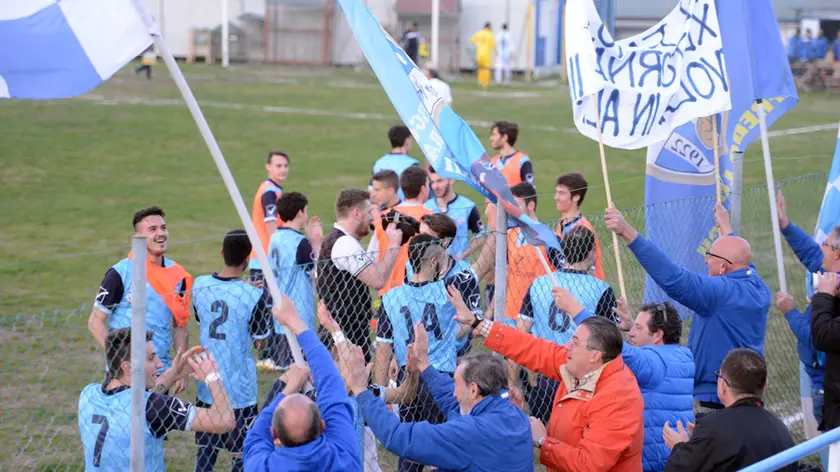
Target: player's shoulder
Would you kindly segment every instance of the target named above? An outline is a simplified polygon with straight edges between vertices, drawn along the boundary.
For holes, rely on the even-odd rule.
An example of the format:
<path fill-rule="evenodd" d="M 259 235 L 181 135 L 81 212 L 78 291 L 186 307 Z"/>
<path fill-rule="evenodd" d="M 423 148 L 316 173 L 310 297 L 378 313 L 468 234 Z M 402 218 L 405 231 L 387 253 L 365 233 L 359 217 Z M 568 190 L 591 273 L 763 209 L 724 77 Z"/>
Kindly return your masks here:
<path fill-rule="evenodd" d="M 132 261 L 130 257 L 126 257 L 113 264 L 111 268 L 121 273 L 127 270 L 130 270 Z"/>
<path fill-rule="evenodd" d="M 423 206 L 427 209 L 431 210 L 431 211 L 435 212 L 439 211 L 439 208 L 436 201 L 436 198 L 433 197 L 431 198 L 425 202 Z"/>
<path fill-rule="evenodd" d="M 530 161 L 530 156 L 526 153 L 521 151 L 517 151 L 517 155 L 519 156 L 520 162 L 521 163 L 522 163 Z"/>
<path fill-rule="evenodd" d="M 453 203 L 457 203 L 461 207 L 467 207 L 471 210 L 472 208 L 476 206 L 475 202 L 469 198 L 459 193 Z"/>

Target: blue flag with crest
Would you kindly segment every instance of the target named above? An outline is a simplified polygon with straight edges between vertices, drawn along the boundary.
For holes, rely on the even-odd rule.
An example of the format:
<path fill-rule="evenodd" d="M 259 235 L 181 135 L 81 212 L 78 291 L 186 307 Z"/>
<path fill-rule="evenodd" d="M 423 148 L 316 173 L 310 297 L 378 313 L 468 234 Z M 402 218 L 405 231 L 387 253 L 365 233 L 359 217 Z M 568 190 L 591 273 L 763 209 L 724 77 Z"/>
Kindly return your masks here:
<path fill-rule="evenodd" d="M 358 0 L 337 0 L 344 12 L 356 39 L 397 112 L 407 126 L 430 163 L 441 176 L 464 181 L 494 203 L 500 203 L 531 244 L 548 246 L 560 250 L 560 243 L 549 227 L 528 217 L 518 208 L 508 185 L 501 173 L 491 162 L 482 144 L 470 128 L 444 101 L 436 92 L 424 74 L 385 30 L 380 25 L 368 9 Z"/>
<path fill-rule="evenodd" d="M 716 197 L 712 118 L 717 123 L 720 168 L 718 173 L 722 183 L 722 203 L 729 209 L 733 175 L 732 154 L 743 152 L 760 135 L 757 100 L 763 100 L 768 127 L 799 101 L 770 0 L 717 0 L 716 4 L 730 88 L 732 108 L 729 112 L 690 121 L 675 129 L 666 141 L 648 147 L 645 196 L 646 210 L 646 234 L 674 260 L 682 266 L 699 273 L 705 273 L 704 254 L 719 235 L 712 216 Z M 645 286 L 645 302 L 669 299 L 648 276 Z M 688 316 L 690 311 L 678 305 L 683 316 Z"/>

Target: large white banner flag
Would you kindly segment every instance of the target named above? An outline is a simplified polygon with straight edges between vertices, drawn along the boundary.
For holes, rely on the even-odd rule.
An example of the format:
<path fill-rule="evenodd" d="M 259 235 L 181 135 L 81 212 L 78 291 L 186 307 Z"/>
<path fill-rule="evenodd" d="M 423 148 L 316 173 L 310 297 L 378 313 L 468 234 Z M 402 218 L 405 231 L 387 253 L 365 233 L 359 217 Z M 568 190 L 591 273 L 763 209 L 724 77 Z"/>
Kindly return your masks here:
<path fill-rule="evenodd" d="M 596 110 L 592 100 L 597 101 L 604 144 L 617 148 L 638 149 L 667 139 L 673 129 L 693 119 L 729 110 L 731 105 L 721 37 L 714 0 L 683 0 L 659 23 L 641 34 L 619 41 L 614 41 L 598 14 L 592 0 L 569 0 L 566 7 L 565 22 L 565 39 L 569 87 L 574 113 L 575 126 L 583 134 L 597 141 Z"/>

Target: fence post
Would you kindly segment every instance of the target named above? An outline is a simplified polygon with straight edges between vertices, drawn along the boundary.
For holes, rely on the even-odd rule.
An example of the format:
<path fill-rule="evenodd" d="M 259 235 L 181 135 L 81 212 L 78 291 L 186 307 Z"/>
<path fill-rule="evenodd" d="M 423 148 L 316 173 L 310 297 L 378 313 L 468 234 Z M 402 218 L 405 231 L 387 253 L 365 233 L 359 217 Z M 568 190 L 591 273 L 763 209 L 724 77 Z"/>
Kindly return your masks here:
<path fill-rule="evenodd" d="M 741 234 L 740 226 L 741 216 L 741 209 L 743 185 L 743 152 L 734 152 L 731 156 L 733 167 L 733 176 L 730 193 L 731 224 L 733 231 L 737 234 Z"/>
<path fill-rule="evenodd" d="M 146 424 L 145 405 L 145 380 L 146 336 L 145 322 L 146 308 L 145 302 L 147 253 L 145 236 L 133 236 L 132 241 L 132 279 L 130 291 L 131 295 L 132 316 L 131 323 L 131 411 L 130 434 L 130 468 L 132 472 L 145 472 L 144 455 L 144 436 Z"/>
<path fill-rule="evenodd" d="M 504 208 L 501 204 L 497 204 L 496 229 L 496 246 L 495 259 L 494 290 L 494 320 L 504 320 L 500 317 L 506 316 L 505 306 L 506 296 L 507 254 L 507 214 Z"/>

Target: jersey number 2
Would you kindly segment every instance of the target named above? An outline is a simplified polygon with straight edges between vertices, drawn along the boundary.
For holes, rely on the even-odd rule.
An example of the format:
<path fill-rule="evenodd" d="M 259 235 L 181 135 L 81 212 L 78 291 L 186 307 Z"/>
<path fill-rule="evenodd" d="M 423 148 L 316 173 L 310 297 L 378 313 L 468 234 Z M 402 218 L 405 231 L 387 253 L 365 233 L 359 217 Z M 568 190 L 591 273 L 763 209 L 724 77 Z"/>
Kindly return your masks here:
<path fill-rule="evenodd" d="M 217 332 L 217 329 L 228 320 L 229 312 L 228 305 L 223 301 L 217 300 L 211 304 L 211 312 L 219 315 L 211 324 L 209 334 L 210 338 L 223 341 L 226 340 L 226 334 Z"/>
<path fill-rule="evenodd" d="M 92 417 L 92 423 L 101 425 L 99 433 L 98 433 L 94 449 L 93 462 L 94 467 L 100 467 L 102 451 L 107 434 L 109 430 L 109 423 L 106 416 L 94 414 Z"/>
<path fill-rule="evenodd" d="M 427 302 L 424 307 L 422 321 L 427 332 L 430 332 L 433 338 L 439 340 L 442 336 L 442 334 L 435 305 Z M 405 319 L 406 325 L 408 332 L 408 339 L 407 344 L 414 342 L 414 334 L 413 321 L 409 307 L 402 307 L 400 310 Z"/>

